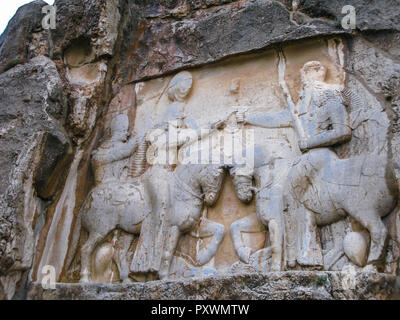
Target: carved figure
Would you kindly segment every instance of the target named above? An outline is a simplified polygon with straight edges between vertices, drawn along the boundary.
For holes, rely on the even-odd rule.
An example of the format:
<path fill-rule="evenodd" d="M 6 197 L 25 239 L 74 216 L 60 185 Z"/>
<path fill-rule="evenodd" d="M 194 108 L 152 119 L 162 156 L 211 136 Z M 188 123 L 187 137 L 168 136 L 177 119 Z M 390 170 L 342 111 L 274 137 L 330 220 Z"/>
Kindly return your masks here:
<path fill-rule="evenodd" d="M 88 233 L 88 239 L 81 249 L 81 282 L 89 282 L 92 270 L 91 261 L 92 254 L 98 244 L 114 229 L 119 228 L 131 234 L 136 234 L 140 232 L 140 227 L 143 220 L 148 216 L 151 211 L 151 204 L 149 201 L 148 191 L 145 184 L 132 181 L 121 181 L 120 171 L 121 167 L 121 160 L 127 159 L 135 150 L 138 145 L 139 138 L 127 139 L 128 135 L 129 121 L 127 115 L 119 115 L 111 122 L 111 139 L 104 144 L 110 149 L 107 149 L 103 146 L 93 153 L 93 158 L 96 180 L 100 182 L 90 193 L 81 209 L 76 226 L 77 233 L 82 226 Z M 123 272 L 120 271 L 120 276 L 123 281 L 129 281 L 127 271 Z"/>
<path fill-rule="evenodd" d="M 180 202 L 174 203 L 183 195 L 185 191 L 189 190 L 189 199 L 192 188 L 196 189 L 203 184 L 202 175 L 206 176 L 204 182 L 212 185 L 213 181 L 207 179 L 207 170 L 198 165 L 187 165 L 179 163 L 179 150 L 200 138 L 197 134 L 192 138 L 182 133 L 182 129 L 191 128 L 194 133 L 198 133 L 198 128 L 195 120 L 184 115 L 184 101 L 189 94 L 193 83 L 192 75 L 188 72 L 181 72 L 172 79 L 167 89 L 168 96 L 172 103 L 169 107 L 161 123 L 148 132 L 146 140 L 150 143 L 147 154 L 147 158 L 152 166 L 146 173 L 153 174 L 152 186 L 155 196 L 151 197 L 152 209 L 150 217 L 143 222 L 141 236 L 132 262 L 131 269 L 132 273 L 157 273 L 157 277 L 167 277 L 171 260 L 175 250 L 176 244 L 163 248 L 164 244 L 178 240 L 179 236 L 172 227 L 176 225 L 186 230 L 181 224 L 188 223 L 194 229 L 195 225 L 200 219 L 198 206 L 202 207 L 203 203 L 198 196 L 189 201 L 194 202 L 193 207 L 186 203 L 182 213 L 178 207 Z M 210 260 L 215 253 L 224 235 L 224 227 L 203 218 L 198 233 L 192 233 L 193 237 L 202 238 L 213 237 L 209 250 L 206 248 L 200 253 L 196 262 L 201 265 Z M 163 271 L 159 274 L 161 259 L 164 255 L 163 250 L 167 250 L 171 254 L 167 256 Z M 216 171 L 213 179 L 220 175 L 223 177 L 223 169 L 215 166 Z M 167 153 L 155 162 L 154 156 L 163 152 Z M 190 221 L 182 221 L 178 219 L 185 219 L 187 214 Z M 207 189 L 207 185 L 204 185 L 204 193 Z M 208 169 L 215 168 L 211 165 Z"/>
<path fill-rule="evenodd" d="M 246 123 L 267 128 L 294 126 L 299 137 L 299 147 L 304 154 L 296 160 L 289 172 L 290 162 L 282 165 L 276 173 L 287 174 L 287 179 L 281 177 L 277 186 L 268 188 L 270 203 L 263 203 L 262 207 L 257 204 L 257 211 L 264 213 L 257 218 L 262 221 L 263 217 L 281 216 L 286 205 L 288 209 L 285 221 L 286 229 L 287 260 L 288 266 L 292 268 L 296 266 L 296 262 L 302 266 L 328 269 L 343 251 L 343 239 L 335 239 L 334 248 L 323 258 L 316 227 L 333 224 L 349 214 L 371 233 L 371 246 L 368 262 L 373 263 L 381 257 L 387 233 L 381 219 L 394 209 L 398 195 L 397 185 L 391 163 L 384 157 L 373 155 L 341 160 L 327 147 L 347 142 L 351 139 L 351 130 L 349 124 L 349 118 L 342 92 L 343 88 L 325 83 L 326 69 L 319 61 L 312 61 L 305 64 L 301 72 L 303 87 L 298 104 L 294 105 L 284 79 L 285 60 L 281 55 L 279 67 L 280 83 L 288 103 L 288 110 L 272 114 L 247 114 L 241 111 L 237 115 L 237 119 Z M 251 250 L 243 248 L 239 233 L 245 231 L 254 232 L 259 228 L 254 217 L 247 217 L 234 223 L 230 229 L 238 253 L 242 261 L 247 262 Z M 272 264 L 272 269 L 278 269 L 278 258 Z M 262 203 L 259 195 L 256 203 Z M 283 202 L 285 192 L 287 203 Z"/>
<path fill-rule="evenodd" d="M 250 201 L 249 190 L 255 190 L 256 212 L 233 223 L 230 228 L 232 240 L 237 253 L 241 261 L 247 264 L 250 262 L 252 255 L 258 255 L 262 254 L 264 258 L 271 257 L 270 271 L 280 271 L 282 268 L 284 232 L 283 207 L 283 201 L 282 194 L 285 182 L 290 166 L 290 162 L 292 155 L 291 149 L 285 141 L 279 140 L 273 153 L 272 150 L 272 143 L 263 146 L 257 145 L 255 149 L 255 161 L 254 172 L 250 175 L 243 174 L 239 168 L 233 168 L 231 172 L 237 194 L 240 200 L 246 203 Z M 242 233 L 254 233 L 264 231 L 266 227 L 268 229 L 270 246 L 257 252 L 253 252 L 251 248 L 246 247 L 242 239 Z M 256 189 L 251 186 L 254 177 Z M 268 151 L 265 147 L 269 147 Z"/>
<path fill-rule="evenodd" d="M 203 206 L 213 206 L 218 200 L 225 172 L 222 165 L 182 165 L 178 166 L 174 173 L 171 183 L 170 196 L 170 205 L 166 221 L 166 225 L 168 232 L 168 237 L 165 243 L 164 247 L 160 273 L 160 279 L 168 278 L 171 262 L 173 256 L 180 237 L 183 233 L 192 232 L 200 221 Z M 210 244 L 199 252 L 196 262 L 200 265 L 206 264 L 215 254 L 225 234 L 225 229 L 223 225 L 208 220 L 202 223 L 198 234 L 192 234 L 200 238 L 212 237 Z"/>
<path fill-rule="evenodd" d="M 299 137 L 299 146 L 303 153 L 289 172 L 288 181 L 287 242 L 288 247 L 287 258 L 289 267 L 295 267 L 296 263 L 306 267 L 320 268 L 331 265 L 331 261 L 323 261 L 319 241 L 316 234 L 316 227 L 332 224 L 348 215 L 352 217 L 368 230 L 371 236 L 371 242 L 368 263 L 375 263 L 382 255 L 387 235 L 387 231 L 381 219 L 395 208 L 398 196 L 397 185 L 392 166 L 386 157 L 371 155 L 355 157 L 348 159 L 341 159 L 328 147 L 349 141 L 352 136 L 345 102 L 340 87 L 325 83 L 326 69 L 319 61 L 312 61 L 305 64 L 301 71 L 302 83 L 303 87 L 298 104 L 294 105 L 284 81 L 280 81 Z M 335 260 L 335 256 L 340 253 L 336 245 L 326 256 L 325 260 Z M 284 60 L 281 58 L 280 69 L 284 68 Z"/>
<path fill-rule="evenodd" d="M 161 122 L 154 126 L 153 130 L 150 130 L 147 135 L 147 139 L 150 144 L 147 154 L 148 162 L 152 164 L 168 166 L 174 166 L 179 164 L 178 157 L 179 150 L 187 141 L 187 136 L 181 134 L 181 130 L 188 128 L 193 129 L 197 132 L 199 128 L 195 119 L 191 117 L 186 117 L 184 113 L 185 104 L 185 100 L 188 96 L 193 86 L 193 79 L 190 72 L 184 71 L 173 77 L 167 89 L 168 98 L 172 102 L 169 106 Z M 158 154 L 158 159 L 154 159 L 156 154 Z"/>
<path fill-rule="evenodd" d="M 285 139 L 277 139 L 276 141 L 268 140 L 255 142 L 254 155 L 254 169 L 250 172 L 242 167 L 234 166 L 231 171 L 237 196 L 242 202 L 247 203 L 251 201 L 253 197 L 252 190 L 255 191 L 256 203 L 256 212 L 233 223 L 230 228 L 231 235 L 235 249 L 241 261 L 247 264 L 250 262 L 252 255 L 260 255 L 271 258 L 270 271 L 280 271 L 282 268 L 284 239 L 283 202 L 282 196 L 287 175 L 289 171 L 294 154 L 291 148 Z M 261 128 L 282 128 L 291 126 L 291 117 L 287 111 L 280 112 L 275 114 L 255 113 L 248 113 L 246 107 L 237 107 L 236 122 Z M 270 247 L 266 248 L 254 253 L 251 248 L 246 247 L 242 239 L 242 233 L 252 233 L 264 231 L 266 227 L 269 232 Z M 253 178 L 257 187 L 253 188 Z"/>
<path fill-rule="evenodd" d="M 141 226 L 141 231 L 137 247 L 130 266 L 131 275 L 137 280 L 142 281 L 158 279 L 163 247 L 168 230 L 166 230 L 165 221 L 169 209 L 170 193 L 170 182 L 173 177 L 173 166 L 177 164 L 177 153 L 179 149 L 185 141 L 180 141 L 179 131 L 186 126 L 184 119 L 184 111 L 185 101 L 191 90 L 193 83 L 192 75 L 185 71 L 174 76 L 168 86 L 167 92 L 169 100 L 172 102 L 168 108 L 162 121 L 147 132 L 145 135 L 146 140 L 139 145 L 137 153 L 133 162 L 131 176 L 140 178 L 147 187 L 152 208 L 151 213 L 146 217 Z M 169 130 L 175 132 L 170 134 Z"/>

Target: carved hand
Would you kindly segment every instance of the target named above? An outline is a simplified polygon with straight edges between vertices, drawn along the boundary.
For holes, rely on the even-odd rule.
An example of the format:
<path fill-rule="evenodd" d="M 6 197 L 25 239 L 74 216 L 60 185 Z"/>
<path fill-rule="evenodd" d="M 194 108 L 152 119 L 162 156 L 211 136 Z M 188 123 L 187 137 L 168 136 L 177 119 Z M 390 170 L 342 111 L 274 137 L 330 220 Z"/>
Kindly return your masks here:
<path fill-rule="evenodd" d="M 244 123 L 244 125 L 246 121 L 245 120 L 245 112 L 237 112 L 236 115 L 236 119 L 237 123 Z"/>
<path fill-rule="evenodd" d="M 307 140 L 303 139 L 301 140 L 299 140 L 298 143 L 299 147 L 302 152 L 304 152 L 308 150 L 308 145 Z"/>
<path fill-rule="evenodd" d="M 248 108 L 246 107 L 236 107 L 236 119 L 237 123 L 241 123 L 245 124 L 246 122 L 246 113 L 248 110 Z"/>

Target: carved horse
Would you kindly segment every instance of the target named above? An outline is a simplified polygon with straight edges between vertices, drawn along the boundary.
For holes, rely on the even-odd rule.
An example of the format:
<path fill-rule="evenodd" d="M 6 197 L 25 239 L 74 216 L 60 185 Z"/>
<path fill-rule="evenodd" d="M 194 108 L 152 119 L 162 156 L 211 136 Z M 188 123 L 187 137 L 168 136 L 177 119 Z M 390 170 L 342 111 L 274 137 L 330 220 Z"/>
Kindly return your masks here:
<path fill-rule="evenodd" d="M 381 219 L 393 211 L 396 206 L 399 194 L 397 182 L 391 164 L 386 157 L 370 155 L 341 160 L 330 149 L 316 149 L 302 156 L 298 162 L 290 171 L 286 180 L 285 203 L 281 206 L 288 206 L 288 213 L 285 220 L 287 230 L 286 234 L 288 267 L 294 267 L 296 263 L 298 246 L 297 239 L 299 230 L 295 226 L 298 214 L 305 211 L 309 212 L 315 220 L 315 226 L 323 226 L 332 224 L 348 216 L 352 217 L 368 230 L 371 235 L 371 245 L 368 263 L 373 263 L 381 257 L 387 235 L 387 231 Z M 237 253 L 243 262 L 248 263 L 252 253 L 250 248 L 246 248 L 241 237 L 241 232 L 258 232 L 263 231 L 266 225 L 270 229 L 271 247 L 267 248 L 274 261 L 274 251 L 276 251 L 276 263 L 272 262 L 272 271 L 279 270 L 279 262 L 282 256 L 281 247 L 282 237 L 270 223 L 279 219 L 271 219 L 271 214 L 262 209 L 271 211 L 272 207 L 257 199 L 257 213 L 234 222 L 230 227 L 231 234 Z M 232 170 L 237 195 L 242 202 L 247 203 L 251 200 L 252 180 L 251 176 L 241 176 Z M 327 271 L 341 255 L 341 245 L 334 247 L 325 257 L 324 266 Z M 302 166 L 312 166 L 314 170 L 312 176 L 303 174 Z M 276 212 L 284 213 L 282 208 Z M 267 198 L 275 198 L 271 195 Z M 263 190 L 254 190 L 260 192 Z"/>
<path fill-rule="evenodd" d="M 210 164 L 208 165 L 179 165 L 174 173 L 173 180 L 170 187 L 170 208 L 166 222 L 168 235 L 163 251 L 159 276 L 162 280 L 168 278 L 172 259 L 176 249 L 179 240 L 182 234 L 187 233 L 199 238 L 213 237 L 208 246 L 200 250 L 196 258 L 197 265 L 203 265 L 210 261 L 216 252 L 225 235 L 225 226 L 203 218 L 200 224 L 200 228 L 196 234 L 193 232 L 195 227 L 200 223 L 202 210 L 204 206 L 213 206 L 219 197 L 225 173 L 223 165 L 214 165 Z"/>
<path fill-rule="evenodd" d="M 92 268 L 92 256 L 95 249 L 112 230 L 119 229 L 131 234 L 140 234 L 144 220 L 151 214 L 152 208 L 151 197 L 148 193 L 154 192 L 157 182 L 146 174 L 130 182 L 110 181 L 96 187 L 90 193 L 81 209 L 76 227 L 77 233 L 82 226 L 88 233 L 88 238 L 81 249 L 81 277 L 80 282 L 90 282 Z M 224 170 L 221 166 L 211 165 L 180 165 L 172 175 L 170 195 L 170 207 L 169 220 L 172 224 L 171 232 L 179 238 L 180 232 L 193 228 L 200 219 L 201 210 L 204 202 L 211 206 L 218 198 L 224 175 Z M 207 263 L 215 253 L 224 235 L 224 226 L 205 219 L 198 236 L 203 237 L 213 237 L 211 250 L 204 250 L 199 253 L 199 264 Z M 128 274 L 120 275 L 122 280 L 129 281 Z M 174 252 L 176 245 L 169 247 L 170 252 Z M 170 242 L 179 240 L 170 237 Z"/>
<path fill-rule="evenodd" d="M 89 282 L 91 277 L 92 267 L 92 256 L 95 249 L 104 239 L 110 232 L 118 228 L 131 234 L 140 234 L 142 223 L 151 212 L 151 206 L 146 195 L 146 186 L 137 180 L 136 183 L 132 182 L 110 181 L 99 185 L 91 191 L 80 211 L 76 229 L 84 228 L 88 233 L 88 238 L 81 249 L 81 275 L 80 282 Z M 128 271 L 125 275 L 120 275 L 124 281 L 128 281 Z"/>
<path fill-rule="evenodd" d="M 339 159 L 335 153 L 327 148 L 313 149 L 302 156 L 289 172 L 286 198 L 288 205 L 287 223 L 296 221 L 298 214 L 305 211 L 311 219 L 314 226 L 323 226 L 332 224 L 342 219 L 348 215 L 353 218 L 369 231 L 371 238 L 370 250 L 367 263 L 371 264 L 381 259 L 387 236 L 387 230 L 381 219 L 389 214 L 395 209 L 399 194 L 398 187 L 391 162 L 385 157 L 374 155 L 360 156 L 347 159 Z M 301 264 L 302 255 L 296 256 L 300 243 L 304 243 L 305 239 L 298 239 L 298 231 L 295 226 L 291 231 L 286 233 L 288 249 L 288 266 L 293 268 L 296 264 L 296 260 Z M 310 168 L 305 171 L 310 174 L 304 174 L 306 165 Z M 334 253 L 328 253 L 332 257 L 334 261 Z"/>

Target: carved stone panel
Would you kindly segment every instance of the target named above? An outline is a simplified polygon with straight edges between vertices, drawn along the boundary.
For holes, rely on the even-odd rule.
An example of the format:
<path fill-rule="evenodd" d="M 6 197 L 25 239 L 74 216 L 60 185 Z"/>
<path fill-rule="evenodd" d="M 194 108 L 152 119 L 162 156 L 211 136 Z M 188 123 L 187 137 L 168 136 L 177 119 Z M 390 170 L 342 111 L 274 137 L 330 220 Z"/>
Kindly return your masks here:
<path fill-rule="evenodd" d="M 364 152 L 365 145 L 357 141 L 359 117 L 364 111 L 366 102 L 374 111 L 374 119 L 388 127 L 388 120 L 378 101 L 367 98 L 361 90 L 362 84 L 345 72 L 346 47 L 342 39 L 337 38 L 289 45 L 282 49 L 230 59 L 226 61 L 123 87 L 111 102 L 92 144 L 71 166 L 76 166 L 85 158 L 94 179 L 85 196 L 75 202 L 74 221 L 63 228 L 71 231 L 72 237 L 65 260 L 57 262 L 63 269 L 60 280 L 70 282 L 103 282 L 107 283 L 190 278 L 246 272 L 255 273 L 291 270 L 356 270 L 396 272 L 398 251 L 396 232 L 386 227 L 388 218 L 395 221 L 398 186 L 384 140 L 373 152 Z M 41 260 L 56 261 L 62 257 L 50 257 L 45 245 Z M 375 126 L 365 127 L 374 135 Z M 384 260 L 391 260 L 389 268 Z"/>

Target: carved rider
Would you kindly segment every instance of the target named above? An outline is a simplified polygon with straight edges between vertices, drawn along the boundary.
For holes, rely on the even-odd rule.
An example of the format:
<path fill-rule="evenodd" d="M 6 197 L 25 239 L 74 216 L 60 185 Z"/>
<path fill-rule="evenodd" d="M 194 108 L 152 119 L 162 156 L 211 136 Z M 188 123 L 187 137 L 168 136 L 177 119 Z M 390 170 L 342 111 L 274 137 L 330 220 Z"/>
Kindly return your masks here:
<path fill-rule="evenodd" d="M 198 131 L 199 129 L 198 125 L 195 119 L 191 117 L 186 117 L 184 113 L 185 104 L 185 100 L 188 96 L 193 86 L 193 78 L 190 72 L 185 71 L 177 74 L 170 82 L 167 92 L 169 100 L 172 101 L 167 110 L 161 122 L 155 126 L 154 130 L 150 130 L 147 135 L 147 139 L 151 144 L 148 154 L 148 159 L 151 164 L 159 164 L 178 165 L 178 152 L 180 147 L 187 141 L 187 137 L 181 134 L 181 129 L 189 128 Z"/>
<path fill-rule="evenodd" d="M 114 180 L 119 180 L 127 177 L 127 163 L 121 160 L 127 160 L 135 151 L 138 145 L 139 140 L 138 136 L 130 137 L 128 132 L 129 128 L 129 120 L 127 115 L 122 114 L 115 117 L 112 121 L 110 126 L 111 132 L 111 137 L 104 142 L 101 146 L 92 153 L 92 162 L 94 169 L 96 185 Z"/>
<path fill-rule="evenodd" d="M 143 277 L 142 281 L 145 280 L 151 280 L 158 275 L 160 267 L 163 247 L 168 235 L 168 231 L 165 224 L 168 212 L 170 188 L 169 181 L 171 181 L 173 170 L 173 165 L 177 165 L 178 148 L 182 146 L 185 141 L 181 141 L 179 134 L 180 130 L 189 126 L 196 126 L 195 121 L 184 116 L 185 99 L 187 98 L 192 88 L 193 80 L 191 73 L 185 71 L 174 76 L 168 86 L 167 92 L 169 100 L 172 102 L 169 106 L 161 122 L 146 133 L 146 139 L 149 143 L 146 153 L 146 157 L 148 164 L 152 166 L 149 173 L 153 180 L 150 184 L 154 185 L 157 195 L 152 204 L 152 213 L 143 223 L 138 245 L 135 252 L 130 269 L 136 278 Z"/>
<path fill-rule="evenodd" d="M 348 141 L 351 137 L 351 130 L 349 124 L 349 116 L 347 112 L 344 99 L 341 93 L 342 87 L 325 83 L 327 69 L 318 61 L 312 61 L 305 64 L 301 71 L 302 89 L 297 105 L 294 105 L 284 79 L 282 72 L 284 60 L 280 60 L 280 82 L 288 104 L 288 110 L 271 114 L 253 114 L 237 113 L 238 121 L 253 125 L 267 128 L 293 126 L 295 127 L 299 140 L 298 144 L 301 151 L 306 154 L 311 149 L 331 146 Z M 322 258 L 319 245 L 313 236 L 309 236 L 310 243 L 306 244 L 306 250 L 304 250 L 302 265 L 322 265 Z M 277 181 L 276 189 L 272 184 L 271 189 L 270 203 L 275 205 L 265 209 L 276 211 L 272 216 L 282 215 L 284 185 L 283 181 Z M 316 226 L 312 218 L 308 219 L 305 216 L 304 221 L 310 221 L 310 226 L 304 226 L 303 230 L 312 230 Z M 305 178 L 308 174 L 307 170 L 312 170 L 312 165 L 305 165 L 301 175 Z M 291 166 L 288 162 L 281 167 L 275 166 L 279 171 L 288 171 Z M 297 245 L 289 243 L 289 250 L 293 249 Z M 288 261 L 289 266 L 295 266 L 295 261 Z M 305 157 L 301 156 L 297 162 Z"/>
<path fill-rule="evenodd" d="M 345 102 L 341 92 L 343 88 L 336 85 L 331 85 L 324 82 L 326 77 L 327 71 L 325 67 L 318 61 L 312 61 L 305 64 L 301 71 L 301 75 L 303 88 L 300 94 L 299 101 L 292 117 L 300 119 L 297 130 L 300 137 L 299 145 L 300 149 L 304 152 L 310 149 L 331 146 L 349 141 L 351 137 L 351 130 L 349 124 L 349 116 L 346 109 Z M 289 103 L 293 103 L 289 95 L 286 94 Z"/>

